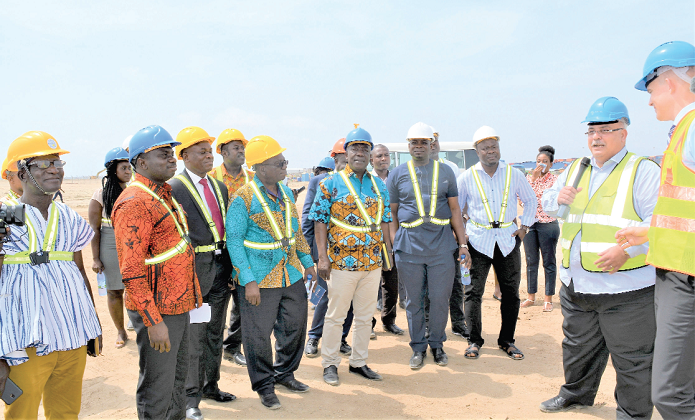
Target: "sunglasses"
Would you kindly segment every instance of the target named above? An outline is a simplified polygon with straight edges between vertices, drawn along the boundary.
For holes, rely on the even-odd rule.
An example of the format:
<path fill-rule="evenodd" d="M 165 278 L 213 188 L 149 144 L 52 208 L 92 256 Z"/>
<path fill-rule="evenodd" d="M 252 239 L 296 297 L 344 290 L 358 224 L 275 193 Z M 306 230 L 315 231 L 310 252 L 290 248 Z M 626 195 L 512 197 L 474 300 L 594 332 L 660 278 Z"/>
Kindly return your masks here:
<path fill-rule="evenodd" d="M 66 162 L 62 160 L 34 160 L 27 164 L 27 166 L 35 166 L 39 168 L 40 169 L 47 169 L 52 165 L 56 168 L 63 168 L 66 164 Z"/>

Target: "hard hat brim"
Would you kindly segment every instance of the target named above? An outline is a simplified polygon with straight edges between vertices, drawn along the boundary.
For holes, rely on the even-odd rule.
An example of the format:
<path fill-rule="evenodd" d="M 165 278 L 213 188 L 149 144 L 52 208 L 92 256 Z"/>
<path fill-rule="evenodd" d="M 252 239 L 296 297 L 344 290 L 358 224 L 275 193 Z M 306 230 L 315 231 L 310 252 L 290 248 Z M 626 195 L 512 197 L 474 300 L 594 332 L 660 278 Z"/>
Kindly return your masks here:
<path fill-rule="evenodd" d="M 286 148 L 281 148 L 279 149 L 273 153 L 267 156 L 261 161 L 249 161 L 247 158 L 247 162 L 246 162 L 248 166 L 252 166 L 258 164 L 260 164 L 276 156 L 277 156 L 287 150 Z"/>
<path fill-rule="evenodd" d="M 214 137 L 206 137 L 208 138 L 203 138 L 199 139 L 193 143 L 187 144 L 185 148 L 181 148 L 180 150 L 176 150 L 177 159 L 182 161 L 182 152 L 188 148 L 202 142 L 207 142 L 211 145 L 212 145 L 215 139 Z M 182 145 L 182 143 L 179 144 Z"/>
<path fill-rule="evenodd" d="M 491 136 L 487 137 L 474 141 L 473 144 L 475 146 L 479 143 L 486 140 L 490 139 L 494 139 L 498 141 L 500 140 L 498 136 Z"/>
<path fill-rule="evenodd" d="M 246 147 L 249 141 L 245 139 L 231 139 L 221 142 L 218 140 L 216 144 L 216 150 L 217 154 L 221 154 L 221 147 L 226 144 L 235 141 L 241 141 L 245 148 Z"/>
<path fill-rule="evenodd" d="M 146 149 L 138 153 L 131 157 L 129 155 L 129 160 L 132 164 L 132 162 L 138 155 L 149 152 L 156 149 L 168 146 L 169 146 L 173 148 L 182 144 L 180 142 L 172 141 L 173 142 L 166 141 L 168 142 L 164 142 L 153 145 Z"/>

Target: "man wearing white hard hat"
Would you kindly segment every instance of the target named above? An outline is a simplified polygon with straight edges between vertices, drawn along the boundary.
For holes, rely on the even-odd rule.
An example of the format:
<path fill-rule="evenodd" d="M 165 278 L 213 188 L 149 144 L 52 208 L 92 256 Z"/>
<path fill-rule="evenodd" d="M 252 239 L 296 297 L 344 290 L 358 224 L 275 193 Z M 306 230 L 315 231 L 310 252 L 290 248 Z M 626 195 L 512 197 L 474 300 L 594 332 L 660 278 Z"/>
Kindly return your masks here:
<path fill-rule="evenodd" d="M 452 255 L 458 247 L 465 260 L 464 265 L 470 266 L 465 229 L 457 199 L 458 193 L 455 175 L 450 168 L 430 159 L 431 142 L 434 138 L 433 131 L 430 126 L 420 122 L 409 128 L 407 139 L 412 160 L 393 169 L 389 175 L 387 184 L 391 201 L 392 216 L 391 235 L 399 277 L 406 289 L 406 309 L 413 353 L 410 360 L 410 369 L 417 370 L 423 366 L 427 348 L 430 346 L 435 363 L 441 366 L 447 365 L 449 359 L 443 349 L 443 343 L 446 339 L 445 330 L 455 267 Z M 426 339 L 425 304 L 426 295 L 430 301 L 429 335 Z"/>
<path fill-rule="evenodd" d="M 521 262 L 520 245 L 530 226 L 534 224 L 537 203 L 534 191 L 522 173 L 512 168 L 500 160 L 499 136 L 493 128 L 484 125 L 474 133 L 473 142 L 480 161 L 458 177 L 459 204 L 462 209 L 467 206 L 469 219 L 467 227 L 472 265 L 470 273 L 471 284 L 465 286 L 465 304 L 466 324 L 470 328 L 469 345 L 464 357 L 477 360 L 479 351 L 483 344 L 481 306 L 486 281 L 491 265 L 497 274 L 502 294 L 500 309 L 502 322 L 497 344 L 512 360 L 522 360 L 525 356 L 515 345 L 514 337 L 520 304 L 518 291 L 521 275 Z M 525 205 L 520 228 L 514 223 L 517 214 L 516 197 Z"/>

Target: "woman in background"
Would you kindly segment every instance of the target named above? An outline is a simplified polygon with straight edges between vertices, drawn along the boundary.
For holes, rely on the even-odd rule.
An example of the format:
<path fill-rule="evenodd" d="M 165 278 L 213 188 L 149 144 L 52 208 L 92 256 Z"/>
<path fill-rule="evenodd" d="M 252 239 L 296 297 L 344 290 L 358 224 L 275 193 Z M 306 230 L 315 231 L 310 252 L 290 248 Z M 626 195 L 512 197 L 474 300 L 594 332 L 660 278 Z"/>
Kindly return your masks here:
<path fill-rule="evenodd" d="M 527 273 L 527 286 L 528 298 L 519 306 L 524 307 L 534 306 L 538 283 L 538 272 L 540 256 L 542 256 L 545 275 L 545 295 L 543 311 L 548 312 L 553 310 L 552 297 L 555 293 L 556 275 L 556 248 L 560 233 L 560 229 L 557 219 L 548 216 L 542 209 L 541 201 L 544 191 L 552 186 L 558 177 L 550 172 L 554 159 L 555 149 L 551 146 L 541 146 L 536 161 L 537 167 L 526 176 L 537 197 L 536 223 L 530 227 L 528 234 L 523 238 L 526 259 Z"/>
<path fill-rule="evenodd" d="M 107 302 L 111 317 L 117 330 L 116 348 L 123 348 L 128 340 L 127 333 L 124 326 L 124 304 L 123 300 L 124 288 L 120 271 L 115 241 L 114 231 L 110 217 L 115 202 L 131 178 L 131 169 L 128 152 L 122 148 L 118 147 L 111 150 L 106 154 L 105 163 L 107 174 L 102 180 L 102 187 L 95 192 L 90 202 L 88 210 L 89 222 L 95 233 L 91 243 L 93 258 L 92 268 L 94 272 L 104 274 L 106 280 Z"/>

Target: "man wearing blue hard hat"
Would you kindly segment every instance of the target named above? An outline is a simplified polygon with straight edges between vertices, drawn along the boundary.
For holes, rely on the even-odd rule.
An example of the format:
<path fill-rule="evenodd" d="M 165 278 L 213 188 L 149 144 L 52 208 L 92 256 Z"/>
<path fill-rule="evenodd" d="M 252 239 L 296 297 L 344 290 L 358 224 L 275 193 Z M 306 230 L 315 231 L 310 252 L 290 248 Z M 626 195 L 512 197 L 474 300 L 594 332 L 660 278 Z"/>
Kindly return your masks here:
<path fill-rule="evenodd" d="M 649 229 L 633 227 L 618 231 L 615 239 L 629 251 L 648 240 L 650 249 L 645 262 L 656 267 L 655 305 L 656 313 L 656 335 L 654 347 L 652 398 L 655 406 L 664 419 L 695 419 L 695 310 L 695 252 L 695 201 L 693 192 L 695 188 L 695 99 L 693 80 L 695 73 L 695 47 L 688 42 L 674 41 L 657 46 L 648 56 L 643 69 L 643 75 L 634 88 L 650 93 L 649 105 L 653 107 L 658 121 L 673 121 L 663 159 L 658 198 Z"/>
<path fill-rule="evenodd" d="M 602 97 L 593 103 L 585 120 L 590 158 L 578 159 L 560 175 L 553 186 L 545 191 L 542 198 L 543 209 L 550 217 L 564 217 L 560 239 L 562 251 L 560 302 L 564 319 L 563 363 L 565 380 L 558 395 L 542 403 L 539 408 L 544 412 L 559 412 L 593 405 L 610 354 L 616 374 L 617 419 L 650 418 L 654 409 L 651 400 L 651 380 L 653 345 L 656 328 L 654 313 L 654 268 L 644 263 L 648 247 L 644 245 L 625 250 L 615 242 L 615 232 L 626 226 L 649 226 L 655 202 L 660 169 L 654 162 L 631 153 L 626 148 L 627 128 L 630 123 L 628 111 L 624 104 L 614 97 Z"/>
<path fill-rule="evenodd" d="M 131 139 L 129 145 L 129 160 L 136 173 L 134 181 L 119 196 L 111 215 L 122 277 L 127 292 L 125 305 L 136 332 L 140 368 L 136 399 L 138 418 L 186 418 L 185 384 L 187 375 L 189 340 L 189 311 L 202 305 L 202 296 L 195 270 L 195 253 L 188 235 L 188 226 L 185 213 L 171 193 L 171 186 L 166 182 L 175 175 L 177 163 L 173 147 L 179 145 L 165 129 L 155 125 L 141 129 Z"/>
<path fill-rule="evenodd" d="M 382 180 L 373 176 L 366 170 L 373 145 L 371 135 L 364 129 L 357 127 L 346 136 L 344 147 L 348 163 L 345 169 L 328 176 L 322 180 L 308 218 L 315 221 L 315 239 L 319 257 L 318 274 L 327 282 L 328 307 L 325 319 L 322 352 L 323 377 L 325 382 L 334 386 L 339 384 L 338 368 L 341 358 L 339 353 L 344 322 L 351 304 L 354 311 L 354 325 L 352 351 L 349 362 L 349 371 L 370 380 L 380 381 L 383 377 L 367 366 L 368 348 L 372 327 L 372 317 L 376 303 L 381 274 L 383 245 L 390 251 L 388 224 L 391 220 L 388 191 Z"/>

